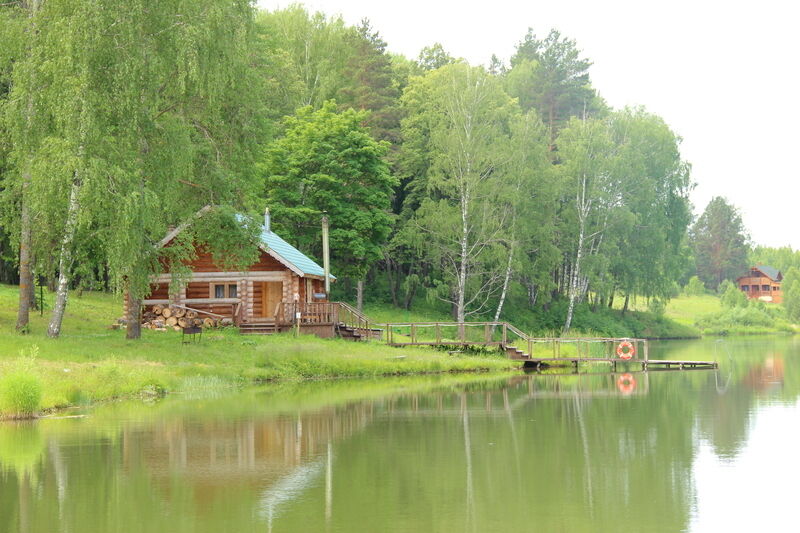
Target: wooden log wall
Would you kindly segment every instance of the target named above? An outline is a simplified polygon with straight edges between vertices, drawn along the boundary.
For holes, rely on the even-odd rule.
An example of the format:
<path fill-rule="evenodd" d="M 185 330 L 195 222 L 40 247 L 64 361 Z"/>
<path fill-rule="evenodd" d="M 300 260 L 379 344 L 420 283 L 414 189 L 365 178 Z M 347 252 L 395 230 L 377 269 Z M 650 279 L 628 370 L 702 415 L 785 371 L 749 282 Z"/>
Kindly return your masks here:
<path fill-rule="evenodd" d="M 187 299 L 214 298 L 212 286 L 216 283 L 237 284 L 237 296 L 241 301 L 241 318 L 245 321 L 251 321 L 262 316 L 262 308 L 264 295 L 262 281 L 266 280 L 283 282 L 282 300 L 286 302 L 298 302 L 314 301 L 313 293 L 324 292 L 324 281 L 314 280 L 309 284 L 276 259 L 264 251 L 260 252 L 258 260 L 241 273 L 226 271 L 215 263 L 209 251 L 198 249 L 196 258 L 187 264 L 198 276 L 177 294 L 169 295 L 168 274 L 159 277 L 159 282 L 152 284 L 152 293 L 145 299 L 160 300 L 169 300 L 177 304 L 185 304 Z M 222 304 L 206 303 L 188 303 L 193 308 L 230 317 L 236 308 L 229 303 Z M 250 279 L 245 272 L 256 273 L 257 279 Z M 164 265 L 164 273 L 169 271 L 168 265 Z M 308 294 L 310 285 L 312 294 Z M 274 310 L 267 310 L 268 315 Z"/>

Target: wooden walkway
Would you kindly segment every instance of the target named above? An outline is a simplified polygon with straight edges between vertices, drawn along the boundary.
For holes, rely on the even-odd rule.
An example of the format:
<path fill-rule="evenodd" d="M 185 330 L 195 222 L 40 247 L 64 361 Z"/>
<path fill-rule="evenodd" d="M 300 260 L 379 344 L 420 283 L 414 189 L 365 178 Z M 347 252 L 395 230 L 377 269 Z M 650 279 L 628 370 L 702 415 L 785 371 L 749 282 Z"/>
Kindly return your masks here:
<path fill-rule="evenodd" d="M 493 347 L 497 348 L 511 359 L 523 362 L 525 367 L 538 369 L 556 366 L 573 366 L 577 368 L 580 363 L 608 363 L 614 371 L 619 366 L 639 366 L 641 370 L 660 369 L 717 369 L 716 361 L 691 361 L 650 359 L 648 340 L 635 338 L 550 338 L 531 337 L 507 322 L 428 322 L 424 323 L 389 323 L 382 325 L 387 344 L 394 346 Z"/>
<path fill-rule="evenodd" d="M 641 359 L 635 360 L 631 359 L 629 360 L 618 358 L 580 358 L 564 357 L 562 358 L 517 358 L 517 360 L 523 361 L 525 368 L 538 368 L 554 366 L 573 366 L 577 368 L 579 364 L 584 362 L 593 363 L 609 363 L 614 370 L 620 365 L 638 365 L 643 370 L 659 369 L 663 370 L 676 369 L 713 369 L 717 368 L 717 363 L 713 361 L 658 360 L 654 359 L 645 360 Z"/>

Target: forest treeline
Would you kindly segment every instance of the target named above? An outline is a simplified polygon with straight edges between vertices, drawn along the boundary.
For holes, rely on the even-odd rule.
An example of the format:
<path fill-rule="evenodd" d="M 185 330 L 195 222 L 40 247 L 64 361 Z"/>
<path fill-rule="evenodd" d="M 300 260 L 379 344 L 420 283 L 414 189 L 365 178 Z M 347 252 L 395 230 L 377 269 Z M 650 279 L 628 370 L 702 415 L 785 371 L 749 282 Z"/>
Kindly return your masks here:
<path fill-rule="evenodd" d="M 408 309 L 418 300 L 443 302 L 457 320 L 507 317 L 509 306 L 556 316 L 563 330 L 570 330 L 576 308 L 628 307 L 629 299 L 646 299 L 658 309 L 695 270 L 695 252 L 688 229 L 692 222 L 690 165 L 680 157 L 680 139 L 661 118 L 641 108 L 613 109 L 600 97 L 590 78 L 591 62 L 574 41 L 554 30 L 542 36 L 531 31 L 520 36 L 513 56 L 481 67 L 450 55 L 441 44 L 431 44 L 414 59 L 390 53 L 379 32 L 366 20 L 356 26 L 299 5 L 259 12 L 248 0 L 130 1 L 17 0 L 0 6 L 0 143 L 2 280 L 21 283 L 19 329 L 25 330 L 33 283 L 44 283 L 57 293 L 49 334 L 58 336 L 68 288 L 128 289 L 134 299 L 146 296 L 149 278 L 166 259 L 176 264 L 193 252 L 192 242 L 204 243 L 226 264 L 242 264 L 252 259 L 244 243 L 254 238 L 260 215 L 269 206 L 276 232 L 312 256 L 321 256 L 320 220 L 324 212 L 330 217 L 333 270 L 340 279 L 336 290 L 361 304 L 365 297 Z M 171 227 L 190 223 L 177 245 L 161 250 L 154 246 Z M 238 224 L 235 213 L 250 213 L 252 224 Z M 206 205 L 216 206 L 208 216 L 192 217 Z"/>

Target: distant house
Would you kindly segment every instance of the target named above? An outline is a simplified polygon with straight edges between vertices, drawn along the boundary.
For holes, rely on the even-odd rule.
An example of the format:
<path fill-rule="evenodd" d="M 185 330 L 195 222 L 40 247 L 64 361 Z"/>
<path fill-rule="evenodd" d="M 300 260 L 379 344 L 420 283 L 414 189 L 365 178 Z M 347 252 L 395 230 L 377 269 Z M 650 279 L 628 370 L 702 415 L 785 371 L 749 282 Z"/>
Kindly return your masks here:
<path fill-rule="evenodd" d="M 192 309 L 202 313 L 225 317 L 240 326 L 271 326 L 270 330 L 281 330 L 280 326 L 291 322 L 296 312 L 307 312 L 310 306 L 321 306 L 328 302 L 328 296 L 325 292 L 324 271 L 320 265 L 288 243 L 271 230 L 269 214 L 267 212 L 258 244 L 259 254 L 257 261 L 242 271 L 228 271 L 215 264 L 210 251 L 197 247 L 195 258 L 187 263 L 193 273 L 188 282 L 173 293 L 169 293 L 171 274 L 166 272 L 154 278 L 151 284 L 151 292 L 142 302 L 146 311 L 157 305 L 171 305 Z M 180 226 L 164 237 L 158 246 L 168 246 L 184 228 Z M 127 296 L 125 302 L 125 317 L 130 318 Z M 329 320 L 317 320 L 317 322 L 332 322 Z"/>
<path fill-rule="evenodd" d="M 782 276 L 781 272 L 772 267 L 761 265 L 752 267 L 746 275 L 737 278 L 737 284 L 742 291 L 751 299 L 758 299 L 767 302 L 778 303 L 782 303 L 782 297 L 781 286 Z"/>

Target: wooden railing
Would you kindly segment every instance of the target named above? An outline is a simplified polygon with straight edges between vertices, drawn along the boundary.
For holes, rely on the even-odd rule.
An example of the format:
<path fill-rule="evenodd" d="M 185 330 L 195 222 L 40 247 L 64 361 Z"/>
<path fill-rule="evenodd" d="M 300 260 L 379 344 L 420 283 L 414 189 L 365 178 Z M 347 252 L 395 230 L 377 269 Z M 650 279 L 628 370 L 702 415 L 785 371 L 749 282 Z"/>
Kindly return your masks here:
<path fill-rule="evenodd" d="M 503 349 L 513 347 L 522 351 L 532 358 L 594 358 L 611 359 L 618 358 L 617 349 L 621 342 L 630 342 L 634 348 L 631 352 L 631 360 L 649 360 L 648 345 L 646 339 L 624 338 L 595 338 L 591 337 L 579 338 L 540 338 L 529 336 L 511 324 L 504 322 L 430 322 L 426 323 L 389 323 L 382 326 L 385 330 L 385 338 L 388 344 L 395 346 L 414 345 L 441 346 L 497 346 Z M 571 347 L 564 350 L 565 345 Z"/>
<path fill-rule="evenodd" d="M 314 303 L 298 302 L 281 302 L 277 305 L 275 313 L 276 321 L 282 324 L 292 325 L 301 324 L 335 324 L 339 322 L 339 308 L 338 303 L 332 302 L 318 302 Z"/>
<path fill-rule="evenodd" d="M 293 325 L 331 325 L 350 328 L 363 335 L 365 339 L 370 339 L 372 335 L 371 325 L 368 318 L 351 306 L 343 302 L 316 302 L 312 303 L 300 302 L 279 302 L 276 307 L 274 315 L 277 323 L 286 326 Z"/>
<path fill-rule="evenodd" d="M 421 322 L 417 323 L 388 323 L 382 326 L 385 330 L 387 344 L 394 345 L 504 345 L 508 343 L 508 337 L 509 333 L 508 324 L 503 322 Z"/>
<path fill-rule="evenodd" d="M 370 333 L 371 328 L 369 319 L 355 308 L 344 302 L 335 302 L 335 304 L 339 306 L 339 318 L 338 323 L 345 326 L 353 329 L 361 333 Z M 368 334 L 367 339 L 371 336 Z"/>

